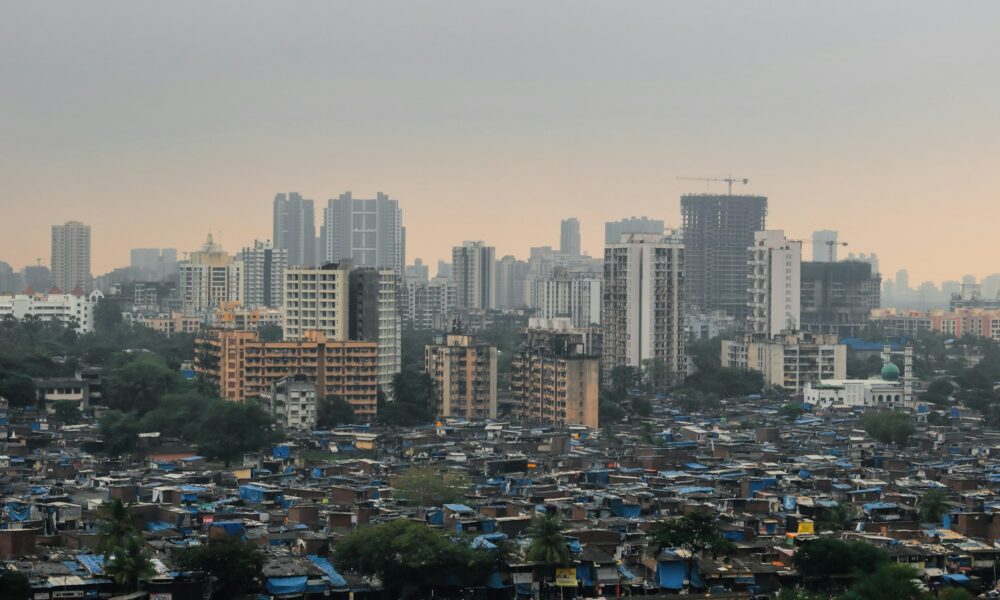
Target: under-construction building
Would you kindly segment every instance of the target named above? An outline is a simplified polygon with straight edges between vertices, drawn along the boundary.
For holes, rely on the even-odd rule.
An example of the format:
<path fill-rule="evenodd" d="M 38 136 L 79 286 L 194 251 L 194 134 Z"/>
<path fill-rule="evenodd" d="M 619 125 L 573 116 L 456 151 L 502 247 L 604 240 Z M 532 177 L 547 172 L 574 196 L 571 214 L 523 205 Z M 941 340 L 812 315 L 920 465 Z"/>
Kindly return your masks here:
<path fill-rule="evenodd" d="M 833 333 L 843 337 L 853 337 L 861 335 L 870 322 L 872 310 L 880 307 L 881 295 L 881 279 L 879 273 L 873 273 L 871 263 L 864 261 L 842 261 L 838 262 L 802 262 L 801 267 L 801 330 L 819 333 Z"/>
<path fill-rule="evenodd" d="M 722 194 L 694 194 L 681 196 L 683 239 L 685 251 L 685 296 L 687 305 L 703 312 L 721 310 L 734 317 L 740 323 L 748 317 L 747 273 L 750 247 L 754 245 L 754 233 L 765 229 L 767 210 L 767 198 L 763 196 Z"/>

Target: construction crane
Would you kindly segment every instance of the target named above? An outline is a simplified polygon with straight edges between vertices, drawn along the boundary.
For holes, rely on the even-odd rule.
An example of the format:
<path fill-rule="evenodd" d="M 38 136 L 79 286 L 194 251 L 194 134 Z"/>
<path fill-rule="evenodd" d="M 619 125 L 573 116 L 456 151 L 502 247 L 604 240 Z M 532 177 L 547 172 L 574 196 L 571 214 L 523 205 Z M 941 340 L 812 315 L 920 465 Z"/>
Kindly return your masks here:
<path fill-rule="evenodd" d="M 679 180 L 695 180 L 709 182 L 725 182 L 728 186 L 728 194 L 732 196 L 732 184 L 737 183 L 743 184 L 745 185 L 749 183 L 749 179 L 745 178 L 735 178 L 731 176 L 723 178 L 686 177 L 678 177 Z"/>
<path fill-rule="evenodd" d="M 846 246 L 849 244 L 846 242 L 840 242 L 832 240 L 828 240 L 819 242 L 815 242 L 811 240 L 796 240 L 803 244 L 807 244 L 811 245 L 818 244 L 823 244 L 827 246 L 828 250 L 828 262 L 834 262 L 833 259 L 834 250 L 835 246 Z"/>

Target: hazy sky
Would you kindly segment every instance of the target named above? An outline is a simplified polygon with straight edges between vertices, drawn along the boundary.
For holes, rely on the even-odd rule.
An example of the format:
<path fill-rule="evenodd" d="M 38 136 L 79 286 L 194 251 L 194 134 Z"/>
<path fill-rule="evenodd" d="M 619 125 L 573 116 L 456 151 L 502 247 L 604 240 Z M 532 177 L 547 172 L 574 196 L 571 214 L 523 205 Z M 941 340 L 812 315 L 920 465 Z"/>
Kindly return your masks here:
<path fill-rule="evenodd" d="M 675 177 L 737 175 L 752 180 L 745 190 L 770 197 L 769 226 L 803 238 L 816 228 L 839 229 L 851 252 L 878 252 L 885 275 L 905 265 L 915 281 L 1000 272 L 997 208 L 1000 178 L 1000 2 L 709 2 L 585 2 L 293 2 L 218 1 L 6 2 L 0 22 L 0 258 L 18 267 L 50 254 L 50 224 L 76 218 L 92 225 L 94 274 L 127 264 L 130 247 L 165 246 L 194 250 L 211 226 L 229 251 L 271 234 L 271 201 L 278 191 L 298 191 L 321 204 L 347 189 L 364 198 L 382 190 L 402 202 L 409 255 L 432 263 L 464 239 L 484 239 L 504 254 L 526 255 L 530 245 L 558 245 L 559 219 L 580 217 L 585 251 L 601 253 L 604 221 L 641 214 L 679 224 L 679 194 L 706 188 Z"/>

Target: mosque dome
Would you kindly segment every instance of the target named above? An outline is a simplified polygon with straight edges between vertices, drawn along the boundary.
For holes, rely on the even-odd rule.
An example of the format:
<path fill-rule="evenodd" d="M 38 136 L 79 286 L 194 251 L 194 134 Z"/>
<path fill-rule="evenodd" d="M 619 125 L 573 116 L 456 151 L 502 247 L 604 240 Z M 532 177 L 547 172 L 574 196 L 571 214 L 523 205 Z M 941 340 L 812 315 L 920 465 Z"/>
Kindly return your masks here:
<path fill-rule="evenodd" d="M 882 367 L 881 372 L 881 378 L 886 381 L 895 381 L 899 379 L 900 375 L 900 370 L 895 364 L 891 363 L 887 363 Z"/>

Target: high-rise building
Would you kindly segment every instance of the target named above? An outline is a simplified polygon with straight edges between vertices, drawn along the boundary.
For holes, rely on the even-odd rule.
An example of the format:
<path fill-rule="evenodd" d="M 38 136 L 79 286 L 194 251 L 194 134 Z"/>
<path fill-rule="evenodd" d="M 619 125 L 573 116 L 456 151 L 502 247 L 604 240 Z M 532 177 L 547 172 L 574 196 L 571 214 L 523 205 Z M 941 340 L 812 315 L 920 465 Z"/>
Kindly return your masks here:
<path fill-rule="evenodd" d="M 439 259 L 437 263 L 437 268 L 435 276 L 439 277 L 450 278 L 452 277 L 452 264 L 446 261 Z"/>
<path fill-rule="evenodd" d="M 78 221 L 69 221 L 62 225 L 52 225 L 51 251 L 52 285 L 65 293 L 70 293 L 78 289 L 85 292 L 91 287 L 91 234 L 90 227 Z"/>
<path fill-rule="evenodd" d="M 349 339 L 376 342 L 378 351 L 378 383 L 384 395 L 388 398 L 393 399 L 393 377 L 401 371 L 401 321 L 397 274 L 394 270 L 386 268 L 380 269 L 365 267 L 350 271 L 349 280 Z"/>
<path fill-rule="evenodd" d="M 324 212 L 324 241 L 323 256 L 325 262 L 351 261 L 353 265 L 360 267 L 388 268 L 393 270 L 402 278 L 405 262 L 405 254 L 402 221 L 402 213 L 397 201 L 380 192 L 375 199 L 353 199 L 351 192 L 345 192 L 336 199 L 330 199 Z"/>
<path fill-rule="evenodd" d="M 635 234 L 630 236 L 628 242 L 608 245 L 605 249 L 602 324 L 604 331 L 602 368 L 606 379 L 617 366 L 642 367 L 645 359 L 661 360 L 676 376 L 684 373 L 684 342 L 683 293 L 685 285 L 685 248 L 679 239 L 652 234 Z M 744 260 L 744 291 L 746 261 Z"/>
<path fill-rule="evenodd" d="M 800 321 L 801 269 L 801 242 L 788 240 L 780 229 L 755 232 L 750 255 L 749 290 L 749 328 L 752 333 L 774 336 L 788 330 L 798 330 Z"/>
<path fill-rule="evenodd" d="M 252 308 L 281 306 L 284 299 L 284 279 L 287 266 L 287 250 L 283 248 L 275 248 L 272 242 L 255 240 L 253 246 L 244 247 L 239 254 L 239 260 L 243 263 L 244 275 L 244 287 L 243 302 L 246 307 Z"/>
<path fill-rule="evenodd" d="M 869 262 L 872 266 L 872 273 L 880 273 L 880 266 L 879 259 L 876 253 L 873 252 L 869 254 L 863 253 L 848 253 L 846 260 L 851 261 L 858 261 Z"/>
<path fill-rule="evenodd" d="M 136 280 L 149 281 L 162 281 L 177 276 L 177 250 L 173 248 L 133 248 L 130 252 L 130 267 Z"/>
<path fill-rule="evenodd" d="M 842 261 L 834 263 L 803 262 L 801 266 L 801 330 L 819 333 L 835 333 L 843 337 L 860 336 L 870 320 L 872 310 L 881 307 L 881 280 L 879 274 L 873 273 L 870 262 L 850 261 Z"/>
<path fill-rule="evenodd" d="M 908 271 L 905 269 L 900 269 L 896 272 L 895 283 L 897 291 L 901 293 L 910 291 L 909 278 Z"/>
<path fill-rule="evenodd" d="M 275 196 L 273 207 L 273 234 L 272 241 L 275 247 L 287 250 L 287 264 L 291 267 L 311 267 L 316 265 L 316 234 L 314 204 L 312 200 L 302 198 L 300 194 L 293 192 L 289 193 L 280 193 Z"/>
<path fill-rule="evenodd" d="M 23 268 L 22 275 L 24 291 L 32 290 L 36 292 L 43 292 L 52 287 L 52 282 L 51 273 L 49 268 L 41 265 L 30 265 Z"/>
<path fill-rule="evenodd" d="M 525 285 L 525 281 L 528 270 L 528 264 L 524 261 L 517 260 L 513 255 L 507 255 L 496 262 L 496 298 L 495 307 L 499 309 L 518 308 L 527 306 Z"/>
<path fill-rule="evenodd" d="M 495 257 L 495 249 L 481 241 L 467 241 L 461 246 L 454 247 L 452 255 L 453 277 L 456 288 L 456 307 L 464 309 L 490 309 L 496 307 Z"/>
<path fill-rule="evenodd" d="M 443 336 L 437 336 L 432 344 L 425 346 L 425 371 L 430 377 L 434 386 L 436 416 L 472 419 L 495 419 L 497 415 L 497 348 L 477 341 L 475 337 L 455 331 Z"/>
<path fill-rule="evenodd" d="M 421 258 L 416 258 L 413 265 L 406 266 L 404 278 L 407 282 L 419 283 L 429 281 L 429 267 L 425 264 Z"/>
<path fill-rule="evenodd" d="M 13 294 L 22 291 L 23 282 L 21 280 L 20 274 L 16 273 L 9 263 L 0 260 L 0 294 Z"/>
<path fill-rule="evenodd" d="M 557 426 L 580 425 L 596 429 L 599 425 L 598 418 L 600 358 L 585 351 L 584 335 L 573 329 L 548 329 L 529 326 L 522 334 L 522 348 L 514 353 L 512 364 L 511 385 L 515 417 L 524 422 Z"/>
<path fill-rule="evenodd" d="M 208 234 L 206 242 L 198 251 L 190 253 L 189 259 L 179 263 L 179 285 L 182 307 L 186 313 L 207 317 L 213 311 L 226 303 L 233 302 L 242 303 L 244 290 L 243 271 L 243 264 L 224 251 L 222 247 L 214 242 L 212 234 Z"/>
<path fill-rule="evenodd" d="M 723 310 L 743 322 L 747 317 L 747 263 L 755 232 L 764 230 L 767 211 L 767 198 L 762 196 L 699 194 L 681 196 L 685 257 L 685 294 L 688 305 L 705 312 Z"/>
<path fill-rule="evenodd" d="M 618 221 L 610 222 L 605 222 L 605 244 L 616 244 L 621 242 L 622 235 L 629 234 L 648 234 L 663 235 L 665 230 L 665 223 L 661 220 L 650 219 L 644 216 L 642 217 L 632 217 Z"/>
<path fill-rule="evenodd" d="M 299 340 L 304 338 L 309 331 L 320 331 L 330 340 L 347 340 L 349 333 L 349 268 L 347 264 L 329 263 L 320 268 L 290 268 L 286 270 L 284 297 L 284 340 Z"/>
<path fill-rule="evenodd" d="M 581 243 L 580 224 L 578 219 L 574 217 L 562 220 L 561 224 L 560 247 L 560 253 L 569 256 L 579 256 L 581 253 Z"/>
<path fill-rule="evenodd" d="M 535 315 L 540 318 L 549 319 L 560 317 L 569 317 L 574 327 L 583 328 L 601 324 L 602 287 L 600 278 L 578 274 L 572 274 L 563 269 L 557 269 L 552 276 L 532 280 L 531 308 L 535 309 Z"/>
<path fill-rule="evenodd" d="M 818 230 L 813 232 L 812 236 L 813 254 L 812 262 L 838 262 L 838 232 L 831 230 Z"/>
<path fill-rule="evenodd" d="M 447 317 L 455 311 L 456 294 L 455 285 L 450 279 L 443 277 L 435 277 L 428 282 L 411 284 L 407 289 L 407 306 L 405 310 L 409 326 L 418 330 L 444 329 L 447 325 Z"/>

